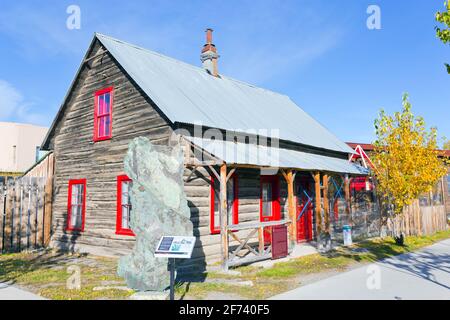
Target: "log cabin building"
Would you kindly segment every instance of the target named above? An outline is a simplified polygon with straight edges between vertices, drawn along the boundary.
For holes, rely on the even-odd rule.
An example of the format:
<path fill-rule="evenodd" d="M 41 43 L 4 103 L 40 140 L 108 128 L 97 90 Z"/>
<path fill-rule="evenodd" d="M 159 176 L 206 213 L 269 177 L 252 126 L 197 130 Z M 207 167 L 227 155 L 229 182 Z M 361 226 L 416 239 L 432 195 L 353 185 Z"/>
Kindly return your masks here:
<path fill-rule="evenodd" d="M 127 192 L 131 182 L 124 173 L 123 162 L 130 140 L 140 136 L 147 137 L 153 144 L 166 145 L 175 137 L 185 149 L 185 188 L 197 243 L 193 259 L 209 262 L 221 260 L 226 267 L 238 264 L 237 260 L 258 260 L 268 258 L 272 227 L 289 236 L 290 248 L 295 243 L 313 240 L 321 229 L 328 229 L 326 191 L 328 179 L 334 175 L 342 178 L 347 196 L 349 176 L 366 174 L 365 169 L 348 161 L 353 150 L 305 112 L 286 96 L 226 77 L 218 72 L 218 53 L 212 41 L 212 30 L 208 28 L 201 56 L 203 67 L 194 66 L 101 34 L 95 34 L 80 67 L 43 143 L 42 148 L 53 152 L 55 164 L 53 194 L 53 223 L 52 246 L 67 250 L 76 250 L 108 255 L 126 254 L 133 247 L 134 235 L 128 224 L 132 210 Z"/>

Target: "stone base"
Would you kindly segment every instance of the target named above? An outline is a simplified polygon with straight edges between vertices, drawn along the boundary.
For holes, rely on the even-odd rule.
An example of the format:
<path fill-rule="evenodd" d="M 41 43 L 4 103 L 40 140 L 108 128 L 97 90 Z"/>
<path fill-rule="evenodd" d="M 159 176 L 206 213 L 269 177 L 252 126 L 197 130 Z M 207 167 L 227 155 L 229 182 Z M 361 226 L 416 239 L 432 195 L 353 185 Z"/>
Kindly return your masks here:
<path fill-rule="evenodd" d="M 148 291 L 147 291 L 143 292 L 138 292 L 132 295 L 129 299 L 134 300 L 168 300 L 169 296 L 169 292 Z"/>

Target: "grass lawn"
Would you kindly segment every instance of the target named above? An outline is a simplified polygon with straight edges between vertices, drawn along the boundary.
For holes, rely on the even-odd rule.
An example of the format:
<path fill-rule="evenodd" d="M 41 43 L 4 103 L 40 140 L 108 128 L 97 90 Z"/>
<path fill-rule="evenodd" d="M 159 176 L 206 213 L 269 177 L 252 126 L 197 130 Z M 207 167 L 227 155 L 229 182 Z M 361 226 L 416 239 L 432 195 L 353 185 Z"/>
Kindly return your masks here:
<path fill-rule="evenodd" d="M 109 289 L 108 287 L 121 287 L 125 286 L 124 280 L 116 275 L 117 260 L 109 258 L 97 257 L 89 255 L 71 255 L 53 252 L 54 251 L 41 251 L 37 252 L 28 252 L 0 255 L 0 282 L 6 282 L 22 288 L 50 299 L 79 300 L 104 299 L 125 299 L 134 292 L 132 290 Z M 68 289 L 66 284 L 73 271 L 68 270 L 68 266 L 76 266 L 80 268 L 81 290 L 75 290 Z M 106 290 L 94 290 L 94 288 L 101 289 Z"/>
<path fill-rule="evenodd" d="M 308 279 L 313 280 L 317 277 L 322 277 L 385 258 L 413 251 L 450 237 L 450 229 L 432 236 L 420 237 L 406 237 L 404 246 L 397 246 L 392 238 L 372 239 L 356 244 L 350 248 L 340 248 L 325 254 L 314 254 L 275 264 L 273 267 L 264 269 L 252 266 L 239 267 L 235 269 L 240 275 L 226 275 L 216 272 L 208 272 L 205 282 L 178 283 L 176 290 L 177 299 L 195 299 L 216 298 L 217 296 L 241 299 L 264 299 L 302 285 Z M 51 251 L 41 251 L 0 255 L 0 282 L 7 282 L 50 299 L 125 299 L 135 292 L 128 290 L 121 290 L 125 285 L 124 281 L 116 275 L 117 259 L 104 258 L 87 255 L 71 255 L 58 253 Z M 71 274 L 67 268 L 73 265 L 79 267 L 81 276 L 81 290 L 68 290 L 66 284 Z M 253 285 L 239 285 L 235 282 L 252 281 Z"/>
<path fill-rule="evenodd" d="M 238 296 L 250 299 L 264 299 L 297 287 L 301 285 L 303 279 L 319 274 L 340 272 L 372 262 L 397 255 L 414 251 L 450 237 L 450 229 L 431 236 L 415 237 L 406 237 L 404 246 L 396 245 L 394 239 L 388 237 L 383 239 L 377 238 L 364 241 L 354 245 L 350 248 L 340 248 L 325 254 L 314 254 L 275 264 L 273 267 L 265 269 L 248 266 L 234 269 L 241 272 L 241 276 L 234 276 L 234 280 L 252 281 L 254 286 L 241 286 L 208 282 L 185 284 L 180 285 L 177 290 L 179 295 L 196 299 L 207 298 L 211 291 L 227 293 L 234 297 Z M 206 278 L 220 278 L 221 274 L 213 273 Z"/>

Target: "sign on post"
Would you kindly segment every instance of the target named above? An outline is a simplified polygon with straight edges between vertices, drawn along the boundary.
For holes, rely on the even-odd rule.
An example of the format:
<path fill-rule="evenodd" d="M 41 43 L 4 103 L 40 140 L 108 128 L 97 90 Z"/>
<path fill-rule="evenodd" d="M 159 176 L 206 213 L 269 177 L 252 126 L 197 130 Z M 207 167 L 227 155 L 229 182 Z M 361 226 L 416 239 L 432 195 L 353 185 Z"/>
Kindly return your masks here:
<path fill-rule="evenodd" d="M 175 294 L 174 295 L 175 275 L 175 259 L 190 259 L 192 254 L 196 239 L 195 237 L 175 236 L 163 236 L 160 240 L 157 246 L 154 256 L 161 258 L 169 258 L 170 282 L 170 300 L 174 300 Z"/>
<path fill-rule="evenodd" d="M 156 249 L 155 253 L 155 257 L 161 257 L 181 259 L 187 259 L 191 258 L 196 239 L 195 237 L 175 236 L 163 236 L 160 240 Z"/>

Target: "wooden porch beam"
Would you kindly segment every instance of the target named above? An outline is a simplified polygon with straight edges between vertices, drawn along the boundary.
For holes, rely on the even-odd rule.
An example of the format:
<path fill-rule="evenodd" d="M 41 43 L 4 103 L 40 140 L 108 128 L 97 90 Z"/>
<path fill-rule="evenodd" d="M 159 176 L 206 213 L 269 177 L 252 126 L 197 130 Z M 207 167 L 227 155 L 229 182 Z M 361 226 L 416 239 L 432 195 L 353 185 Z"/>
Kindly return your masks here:
<path fill-rule="evenodd" d="M 344 178 L 344 186 L 345 198 L 346 206 L 345 211 L 348 217 L 348 221 L 351 225 L 352 222 L 351 211 L 350 205 L 351 207 L 350 198 L 350 179 L 348 174 L 346 174 Z"/>
<path fill-rule="evenodd" d="M 288 199 L 288 208 L 289 218 L 292 222 L 289 227 L 289 238 L 291 242 L 295 242 L 297 232 L 296 213 L 295 203 L 294 186 L 294 175 L 293 170 L 288 170 L 287 173 L 282 172 L 285 177 L 287 183 Z"/>
<path fill-rule="evenodd" d="M 316 172 L 314 175 L 315 187 L 315 203 L 316 223 L 316 238 L 319 239 L 319 237 L 322 231 L 322 226 L 321 205 L 321 187 L 320 180 L 321 180 L 320 176 L 320 172 Z"/>
<path fill-rule="evenodd" d="M 221 179 L 219 173 L 215 170 L 213 166 L 209 165 L 208 167 L 214 175 L 215 177 L 219 182 L 220 184 Z"/>
<path fill-rule="evenodd" d="M 325 174 L 323 176 L 323 196 L 324 212 L 324 216 L 325 232 L 328 233 L 330 232 L 330 212 L 328 198 L 328 176 L 329 175 Z"/>
<path fill-rule="evenodd" d="M 228 271 L 228 252 L 229 248 L 228 225 L 227 202 L 227 167 L 224 163 L 220 168 L 220 218 L 221 236 L 222 258 L 222 267 L 224 271 Z"/>
<path fill-rule="evenodd" d="M 231 169 L 226 178 L 227 182 L 228 182 L 228 181 L 234 173 L 236 170 L 236 168 L 232 168 L 234 169 Z"/>

